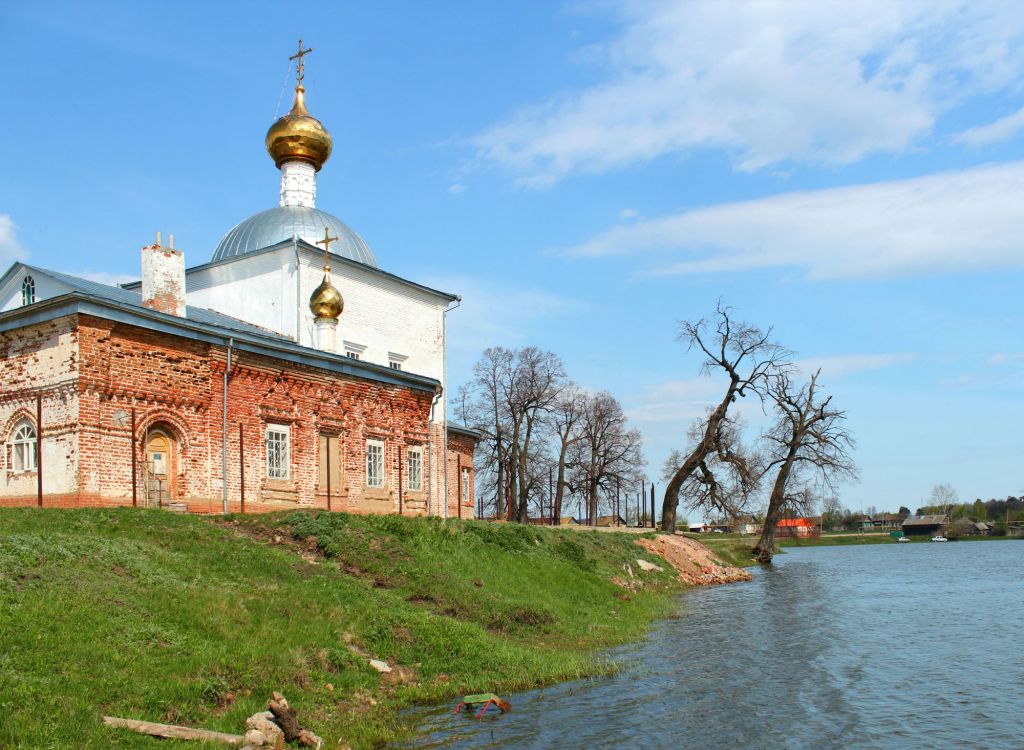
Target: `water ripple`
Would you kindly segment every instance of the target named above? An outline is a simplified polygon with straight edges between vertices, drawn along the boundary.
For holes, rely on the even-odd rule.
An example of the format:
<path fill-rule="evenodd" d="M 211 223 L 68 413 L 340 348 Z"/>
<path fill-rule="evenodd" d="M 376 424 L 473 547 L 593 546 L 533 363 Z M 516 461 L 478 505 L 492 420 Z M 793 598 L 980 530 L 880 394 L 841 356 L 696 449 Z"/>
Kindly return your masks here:
<path fill-rule="evenodd" d="M 1017 646 L 1024 627 L 1024 581 L 1018 572 L 1024 559 L 1024 543 L 1006 542 L 792 549 L 769 568 L 757 571 L 752 582 L 691 591 L 682 598 L 683 617 L 658 623 L 647 641 L 616 652 L 627 668 L 612 677 L 565 684 L 511 696 L 514 712 L 477 721 L 453 715 L 449 706 L 411 712 L 422 734 L 409 748 L 603 749 L 636 747 L 650 750 L 689 748 L 763 750 L 825 750 L 841 748 L 880 750 L 971 748 L 1002 750 L 1024 747 L 1018 726 L 1024 670 Z"/>

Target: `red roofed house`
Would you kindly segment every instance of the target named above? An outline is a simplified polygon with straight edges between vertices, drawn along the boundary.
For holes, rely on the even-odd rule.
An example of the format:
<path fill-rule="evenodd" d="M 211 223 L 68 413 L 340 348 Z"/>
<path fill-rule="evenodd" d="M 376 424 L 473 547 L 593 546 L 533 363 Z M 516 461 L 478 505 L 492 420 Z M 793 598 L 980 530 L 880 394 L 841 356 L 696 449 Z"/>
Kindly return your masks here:
<path fill-rule="evenodd" d="M 820 528 L 805 518 L 780 519 L 776 525 L 775 537 L 799 537 L 820 536 Z"/>

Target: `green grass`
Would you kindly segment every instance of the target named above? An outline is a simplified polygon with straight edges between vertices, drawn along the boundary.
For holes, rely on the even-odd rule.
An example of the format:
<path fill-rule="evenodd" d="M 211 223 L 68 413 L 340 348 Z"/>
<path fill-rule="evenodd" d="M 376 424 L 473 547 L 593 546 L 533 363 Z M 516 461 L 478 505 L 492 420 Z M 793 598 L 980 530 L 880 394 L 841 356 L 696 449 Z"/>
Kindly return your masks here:
<path fill-rule="evenodd" d="M 416 703 L 447 701 L 465 693 L 514 691 L 607 670 L 598 649 L 644 636 L 651 621 L 671 612 L 678 586 L 671 572 L 645 575 L 642 590 L 628 592 L 611 582 L 627 561 L 649 556 L 627 535 L 561 531 L 513 525 L 305 512 L 211 519 L 155 511 L 7 509 L 0 514 L 0 748 L 199 748 L 199 744 L 161 741 L 100 725 L 102 713 L 240 733 L 246 716 L 262 708 L 273 689 L 284 693 L 307 725 L 327 740 L 327 746 L 375 747 L 404 733 L 397 710 Z M 407 668 L 403 684 L 380 677 L 349 645 Z"/>

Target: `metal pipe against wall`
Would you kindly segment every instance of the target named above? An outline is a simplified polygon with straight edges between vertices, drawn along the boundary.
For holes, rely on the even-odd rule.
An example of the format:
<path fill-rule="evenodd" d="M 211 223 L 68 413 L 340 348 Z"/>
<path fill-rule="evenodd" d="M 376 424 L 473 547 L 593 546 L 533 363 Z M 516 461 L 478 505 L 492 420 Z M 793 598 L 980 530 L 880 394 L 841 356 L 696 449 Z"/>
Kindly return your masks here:
<path fill-rule="evenodd" d="M 37 429 L 36 452 L 37 488 L 37 503 L 39 507 L 43 507 L 43 472 L 42 449 L 42 394 L 37 394 L 37 420 L 36 425 Z"/>
<path fill-rule="evenodd" d="M 461 459 L 461 454 L 458 455 L 457 474 L 457 478 L 458 484 L 457 491 L 458 517 L 461 521 L 462 515 L 462 482 Z"/>
<path fill-rule="evenodd" d="M 400 447 L 398 457 L 398 479 L 397 483 L 398 489 L 398 509 L 399 515 L 403 515 L 403 508 L 402 461 L 402 450 Z M 422 484 L 422 459 L 421 461 L 421 486 Z"/>
<path fill-rule="evenodd" d="M 232 364 L 232 356 L 233 338 L 229 338 L 227 346 L 227 361 L 223 381 L 222 435 L 222 479 L 223 513 L 228 514 L 227 473 L 227 422 L 228 400 L 228 383 L 229 375 Z"/>
<path fill-rule="evenodd" d="M 239 426 L 239 465 L 240 487 L 240 513 L 245 514 L 245 488 L 244 465 L 244 450 L 243 427 L 240 421 Z"/>
<path fill-rule="evenodd" d="M 136 409 L 132 406 L 131 413 L 131 462 L 132 480 L 131 484 L 132 488 L 132 503 L 133 507 L 137 507 L 137 456 L 136 433 Z"/>
<path fill-rule="evenodd" d="M 327 509 L 330 513 L 332 509 L 331 496 L 331 450 L 330 437 L 329 435 L 325 437 L 326 441 L 326 483 L 327 505 Z"/>

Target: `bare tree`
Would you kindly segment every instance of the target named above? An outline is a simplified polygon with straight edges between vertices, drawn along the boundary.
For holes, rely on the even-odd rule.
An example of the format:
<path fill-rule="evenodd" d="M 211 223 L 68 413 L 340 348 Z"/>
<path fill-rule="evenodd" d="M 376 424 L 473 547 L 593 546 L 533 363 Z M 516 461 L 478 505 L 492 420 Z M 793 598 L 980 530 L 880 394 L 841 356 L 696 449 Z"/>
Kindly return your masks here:
<path fill-rule="evenodd" d="M 760 539 L 754 549 L 754 558 L 763 563 L 771 562 L 774 551 L 775 526 L 788 508 L 806 513 L 824 491 L 835 492 L 834 482 L 840 478 L 852 478 L 857 474 L 850 454 L 854 444 L 846 425 L 846 413 L 832 406 L 832 396 L 822 396 L 818 383 L 820 369 L 804 384 L 797 386 L 793 381 L 791 372 L 782 369 L 769 378 L 768 394 L 775 406 L 776 420 L 764 436 L 767 455 L 765 471 L 777 468 Z"/>
<path fill-rule="evenodd" d="M 586 407 L 587 398 L 573 383 L 565 388 L 550 409 L 549 420 L 554 436 L 554 443 L 557 447 L 555 466 L 554 497 L 552 503 L 553 524 L 559 524 L 564 500 L 569 486 L 567 472 L 570 450 L 582 437 L 578 427 Z"/>
<path fill-rule="evenodd" d="M 729 406 L 739 399 L 752 393 L 763 400 L 766 394 L 768 378 L 788 361 L 789 352 L 770 339 L 771 329 L 765 331 L 746 323 L 732 320 L 732 310 L 719 301 L 712 319 L 683 323 L 678 338 L 687 343 L 689 349 L 698 349 L 703 353 L 702 374 L 723 373 L 728 379 L 728 385 L 721 399 L 704 420 L 694 443 L 668 478 L 662 509 L 662 529 L 674 532 L 681 489 L 698 472 L 704 475 L 708 457 L 717 452 L 726 443 L 725 436 Z"/>
<path fill-rule="evenodd" d="M 557 401 L 567 381 L 561 360 L 556 354 L 530 347 L 514 350 L 494 346 L 485 350 L 474 368 L 474 379 L 460 390 L 456 405 L 464 422 L 479 430 L 490 453 L 491 477 L 481 484 L 494 492 L 496 515 L 503 516 L 506 501 L 510 502 L 512 518 L 522 522 L 527 521 L 531 499 L 536 499 L 547 475 L 547 465 L 538 467 L 546 446 L 544 417 Z"/>
<path fill-rule="evenodd" d="M 639 480 L 644 462 L 642 455 L 642 439 L 639 431 L 628 429 L 625 413 L 617 400 L 608 392 L 599 392 L 585 399 L 579 425 L 579 437 L 572 446 L 571 463 L 574 474 L 573 484 L 582 492 L 591 522 L 596 522 L 601 495 L 609 499 L 613 497 L 617 486 L 633 484 Z"/>

